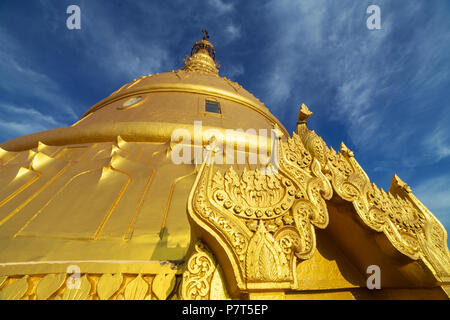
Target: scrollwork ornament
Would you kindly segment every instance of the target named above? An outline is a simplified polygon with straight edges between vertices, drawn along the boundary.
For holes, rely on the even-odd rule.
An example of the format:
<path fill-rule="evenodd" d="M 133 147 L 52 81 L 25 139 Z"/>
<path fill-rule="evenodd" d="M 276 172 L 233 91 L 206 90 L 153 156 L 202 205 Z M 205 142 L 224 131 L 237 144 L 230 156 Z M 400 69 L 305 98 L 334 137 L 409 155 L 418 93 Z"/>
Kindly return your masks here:
<path fill-rule="evenodd" d="M 370 181 L 367 175 L 354 157 L 353 153 L 342 143 L 340 153 L 336 153 L 332 148 L 329 149 L 326 167 L 330 170 L 326 174 L 332 185 L 334 190 L 342 199 L 352 202 L 356 212 L 364 223 L 375 231 L 384 233 L 391 243 L 398 251 L 415 260 L 420 258 L 430 263 L 435 268 L 446 274 L 450 274 L 450 260 L 446 242 L 446 234 L 445 230 L 429 211 L 415 197 L 408 185 L 395 174 L 389 192 L 385 192 Z M 434 238 L 430 232 L 433 228 L 441 234 Z"/>
<path fill-rule="evenodd" d="M 183 278 L 181 290 L 181 297 L 185 300 L 209 300 L 210 284 L 212 276 L 216 268 L 212 255 L 202 242 L 198 241 L 195 245 L 194 251 L 187 264 L 186 270 L 183 274 Z"/>
<path fill-rule="evenodd" d="M 269 170 L 270 174 L 257 170 L 244 170 L 239 173 L 231 166 L 223 174 L 220 170 L 213 170 L 214 164 L 207 159 L 213 159 L 213 148 L 209 148 L 209 156 L 202 165 L 190 194 L 188 209 L 191 220 L 198 228 L 200 238 L 216 242 L 212 246 L 220 245 L 227 255 L 237 279 L 237 285 L 240 290 L 246 290 L 250 287 L 259 289 L 270 288 L 276 284 L 280 288 L 290 289 L 297 287 L 295 271 L 297 259 L 309 259 L 315 251 L 314 227 L 325 228 L 328 223 L 328 214 L 325 200 L 330 199 L 333 194 L 331 184 L 321 170 L 321 164 L 304 146 L 299 136 L 295 135 L 282 143 L 279 152 L 280 165 L 277 172 Z M 294 209 L 299 202 L 308 203 L 312 213 L 299 219 Z M 209 237 L 202 237 L 203 232 L 209 233 Z M 274 271 L 274 265 L 278 271 Z"/>

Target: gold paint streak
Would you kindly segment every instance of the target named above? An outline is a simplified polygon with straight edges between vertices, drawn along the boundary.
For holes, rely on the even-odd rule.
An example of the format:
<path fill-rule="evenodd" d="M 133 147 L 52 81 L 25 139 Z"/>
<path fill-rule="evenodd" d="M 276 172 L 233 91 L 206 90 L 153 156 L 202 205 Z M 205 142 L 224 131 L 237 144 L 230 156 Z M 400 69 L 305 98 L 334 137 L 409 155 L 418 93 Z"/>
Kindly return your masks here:
<path fill-rule="evenodd" d="M 74 127 L 89 117 L 91 114 L 89 114 L 85 117 L 83 117 L 71 126 L 72 127 Z"/>
<path fill-rule="evenodd" d="M 48 186 L 62 174 L 67 168 L 71 166 L 70 162 L 53 177 L 39 189 L 36 193 L 31 196 L 19 206 L 15 209 L 2 220 L 0 222 L 0 226 L 1 226 L 10 219 L 16 214 L 24 207 L 36 197 Z"/>
<path fill-rule="evenodd" d="M 148 160 L 147 163 L 150 163 L 153 157 L 157 154 L 167 150 L 167 147 L 164 147 L 160 150 L 158 150 L 152 153 L 152 154 Z"/>
<path fill-rule="evenodd" d="M 184 176 L 179 177 L 175 179 L 170 188 L 169 194 L 166 205 L 160 230 L 160 234 L 159 235 L 161 240 L 163 235 L 165 226 L 167 221 L 169 209 L 170 209 L 170 205 L 172 198 L 174 190 L 176 184 L 183 179 L 188 177 L 196 173 L 196 169 L 194 167 L 194 170 L 190 173 Z"/>
<path fill-rule="evenodd" d="M 10 159 L 8 160 L 4 163 L 2 164 L 5 166 L 10 162 L 15 159 L 19 156 L 20 152 L 16 152 L 18 153 Z"/>
<path fill-rule="evenodd" d="M 97 143 L 95 143 L 89 148 L 88 149 L 78 160 L 79 161 L 81 161 L 89 152 L 91 150 L 97 146 Z"/>
<path fill-rule="evenodd" d="M 124 240 L 128 240 L 131 238 L 132 230 L 133 227 L 137 217 L 142 207 L 145 197 L 147 193 L 155 172 L 153 169 L 150 174 L 143 192 L 141 196 L 135 211 L 127 229 L 126 232 L 123 237 Z"/>
<path fill-rule="evenodd" d="M 58 149 L 50 155 L 51 158 L 55 158 L 58 153 L 62 152 L 65 148 L 62 147 L 58 147 L 60 148 L 56 148 Z"/>
<path fill-rule="evenodd" d="M 42 212 L 51 202 L 57 195 L 64 190 L 67 185 L 71 183 L 74 179 L 83 174 L 84 174 L 98 170 L 99 169 L 92 169 L 87 171 L 78 174 L 71 178 L 63 187 L 58 190 L 58 192 L 53 195 L 41 209 L 37 212 L 24 224 L 22 228 L 21 228 L 14 234 L 13 238 L 15 238 Z M 61 169 L 65 171 L 65 169 L 71 166 L 71 164 L 68 164 L 65 168 Z"/>
<path fill-rule="evenodd" d="M 115 169 L 112 167 L 110 167 L 112 170 L 126 175 L 128 178 L 127 182 L 125 184 L 122 188 L 119 194 L 108 212 L 104 218 L 102 222 L 98 228 L 92 239 L 96 241 L 98 237 L 102 230 L 112 214 L 112 213 L 118 204 L 122 197 L 126 189 L 131 181 L 131 177 L 126 173 L 120 170 Z"/>
<path fill-rule="evenodd" d="M 37 180 L 39 179 L 42 174 L 40 172 L 32 170 L 32 172 L 36 173 L 38 175 L 36 176 L 35 176 L 29 181 L 25 184 L 12 193 L 2 201 L 0 201 L 0 207 L 2 206 L 20 193 L 27 188 Z M 1 222 L 0 224 L 1 226 Z"/>
<path fill-rule="evenodd" d="M 129 84 L 128 83 L 124 85 L 110 95 L 110 96 L 114 95 L 118 93 L 125 87 Z"/>
<path fill-rule="evenodd" d="M 126 88 L 129 89 L 137 84 L 142 81 L 143 78 L 141 78 L 135 81 Z"/>
<path fill-rule="evenodd" d="M 136 161 L 139 161 L 142 156 L 144 152 L 144 147 L 142 147 L 140 153 L 139 152 L 137 159 L 136 157 Z"/>
<path fill-rule="evenodd" d="M 61 155 L 65 153 L 67 149 L 66 147 L 62 147 L 58 149 L 51 157 L 55 159 L 59 159 L 57 158 L 61 157 Z"/>
<path fill-rule="evenodd" d="M 130 151 L 123 149 L 118 146 L 118 144 L 113 145 L 115 146 L 121 151 L 125 152 L 126 154 L 127 155 L 123 158 L 128 159 L 130 155 Z"/>

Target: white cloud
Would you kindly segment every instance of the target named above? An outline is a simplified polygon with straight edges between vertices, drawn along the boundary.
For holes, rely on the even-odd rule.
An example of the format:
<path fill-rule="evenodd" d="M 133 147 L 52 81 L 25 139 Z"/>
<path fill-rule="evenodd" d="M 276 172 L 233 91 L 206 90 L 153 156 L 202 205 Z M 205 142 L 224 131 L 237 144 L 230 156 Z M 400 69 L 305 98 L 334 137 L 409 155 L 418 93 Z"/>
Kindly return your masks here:
<path fill-rule="evenodd" d="M 47 75 L 34 68 L 34 66 L 19 60 L 22 54 L 25 49 L 11 37 L 0 27 L 0 36 L 6 45 L 0 47 L 0 73 L 2 76 L 0 79 L 0 87 L 11 93 L 25 95 L 37 101 L 41 101 L 49 106 L 53 106 L 67 113 L 73 120 L 78 119 L 78 117 L 73 110 L 70 100 L 66 97 L 62 97 L 61 89 L 59 85 Z"/>
<path fill-rule="evenodd" d="M 430 134 L 426 135 L 423 141 L 423 148 L 429 150 L 431 157 L 435 158 L 435 161 L 438 161 L 449 156 L 450 156 L 450 141 L 449 128 L 444 126 L 439 126 L 433 130 Z"/>
<path fill-rule="evenodd" d="M 0 111 L 2 114 L 2 118 L 0 121 L 0 131 L 4 137 L 8 139 L 29 134 L 65 126 L 65 124 L 55 120 L 52 116 L 44 114 L 33 108 L 27 108 L 17 107 L 0 101 Z"/>
<path fill-rule="evenodd" d="M 216 10 L 217 10 L 217 13 L 221 14 L 228 13 L 233 10 L 234 6 L 232 3 L 225 3 L 224 1 L 220 0 L 211 0 L 207 2 Z"/>
<path fill-rule="evenodd" d="M 268 63 L 261 67 L 265 75 L 264 99 L 279 116 L 292 112 L 292 105 L 304 102 L 314 111 L 316 106 L 304 100 L 306 92 L 309 98 L 327 104 L 324 113 L 329 119 L 341 122 L 345 127 L 353 145 L 363 152 L 394 152 L 398 160 L 402 155 L 401 150 L 420 134 L 419 140 L 428 136 L 417 123 L 417 118 L 428 102 L 422 97 L 431 97 L 428 92 L 449 80 L 448 56 L 443 55 L 443 47 L 450 43 L 450 32 L 442 28 L 436 34 L 436 29 L 445 15 L 439 15 L 437 9 L 427 22 L 418 21 L 425 4 L 405 4 L 400 11 L 386 5 L 382 6 L 382 30 L 369 31 L 366 27 L 366 4 L 360 2 L 316 0 L 296 2 L 280 0 L 273 0 L 267 6 L 267 19 L 277 27 L 268 29 L 270 42 L 266 52 Z M 427 139 L 434 139 L 433 145 L 438 155 L 433 162 L 449 155 L 450 126 L 446 125 Z M 424 161 L 432 161 L 422 151 L 412 162 L 410 158 L 399 160 L 411 166 L 417 165 Z M 439 111 L 434 117 L 422 118 L 429 125 L 440 120 Z M 410 28 L 403 31 L 409 36 L 398 39 L 400 30 L 409 24 Z M 410 99 L 417 103 L 397 105 L 396 101 Z M 319 96 L 326 93 L 332 98 L 325 102 Z M 398 41 L 404 41 L 405 45 L 399 48 Z M 430 106 L 431 109 L 438 110 L 437 106 Z M 321 90 L 312 92 L 311 87 Z M 315 84 L 309 86 L 309 79 Z"/>
<path fill-rule="evenodd" d="M 27 118 L 30 120 L 29 123 L 38 123 L 36 122 L 47 124 L 51 126 L 59 126 L 63 125 L 63 124 L 55 120 L 52 116 L 44 114 L 32 108 L 22 108 L 13 106 L 8 104 L 0 103 L 0 109 L 4 115 L 5 112 L 13 114 L 13 116 L 19 117 L 23 119 Z"/>
<path fill-rule="evenodd" d="M 228 78 L 232 80 L 244 74 L 245 72 L 244 67 L 240 64 L 232 64 L 234 65 L 224 67 L 224 68 L 222 71 Z"/>
<path fill-rule="evenodd" d="M 50 129 L 37 123 L 22 122 L 6 121 L 0 120 L 0 131 L 10 138 L 18 137 L 21 136 L 38 132 Z"/>
<path fill-rule="evenodd" d="M 241 31 L 239 26 L 235 26 L 237 25 L 231 23 L 230 25 L 229 23 L 225 29 L 225 31 L 226 33 L 229 41 L 233 41 L 241 37 Z"/>
<path fill-rule="evenodd" d="M 413 192 L 417 197 L 438 219 L 444 226 L 446 230 L 450 230 L 450 183 L 449 185 L 450 177 L 449 173 L 444 175 L 426 180 L 420 183 L 415 187 L 413 187 Z"/>
<path fill-rule="evenodd" d="M 74 43 L 82 55 L 91 63 L 96 64 L 101 66 L 107 76 L 119 79 L 122 81 L 129 81 L 144 75 L 162 72 L 166 72 L 168 67 L 169 55 L 166 48 L 167 42 L 157 36 L 158 30 L 151 30 L 154 28 L 151 21 L 144 23 L 141 28 L 137 29 L 129 28 L 118 30 L 115 20 L 108 17 L 108 11 L 103 9 L 101 6 L 93 2 L 84 5 L 89 8 L 89 13 L 95 12 L 95 16 L 87 16 L 86 18 L 89 30 L 80 30 L 81 34 L 81 43 Z M 142 3 L 137 3 L 142 15 L 155 15 Z M 149 33 L 142 31 L 148 27 Z"/>

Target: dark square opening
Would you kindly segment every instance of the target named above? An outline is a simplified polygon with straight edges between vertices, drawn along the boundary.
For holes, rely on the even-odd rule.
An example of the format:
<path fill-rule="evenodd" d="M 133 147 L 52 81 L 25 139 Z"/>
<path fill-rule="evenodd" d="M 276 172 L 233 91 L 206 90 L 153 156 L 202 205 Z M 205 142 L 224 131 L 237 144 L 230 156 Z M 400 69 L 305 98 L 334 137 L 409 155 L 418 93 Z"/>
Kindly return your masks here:
<path fill-rule="evenodd" d="M 220 114 L 221 113 L 219 105 L 219 103 L 210 101 L 206 101 L 205 105 L 205 109 L 207 113 L 208 112 Z"/>

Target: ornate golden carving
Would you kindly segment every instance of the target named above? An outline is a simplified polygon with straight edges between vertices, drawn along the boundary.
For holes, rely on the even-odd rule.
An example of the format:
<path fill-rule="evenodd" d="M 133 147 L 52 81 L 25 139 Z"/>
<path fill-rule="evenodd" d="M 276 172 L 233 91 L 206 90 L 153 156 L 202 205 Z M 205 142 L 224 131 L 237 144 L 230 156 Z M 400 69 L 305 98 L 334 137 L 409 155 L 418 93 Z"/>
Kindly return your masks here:
<path fill-rule="evenodd" d="M 180 298 L 184 300 L 222 300 L 229 299 L 220 268 L 211 252 L 201 241 L 197 241 L 194 247 L 194 250 L 186 265 L 186 269 L 183 274 L 182 281 L 180 288 Z"/>
<path fill-rule="evenodd" d="M 281 246 L 270 233 L 266 230 L 262 221 L 260 221 L 259 226 L 253 237 L 250 240 L 246 258 L 246 269 L 247 281 L 252 282 L 265 282 L 288 281 L 290 280 L 290 267 L 286 256 L 281 247 Z"/>
<path fill-rule="evenodd" d="M 309 117 L 313 114 L 305 104 L 301 104 L 298 116 L 298 119 L 297 124 L 301 124 L 306 122 Z"/>
<path fill-rule="evenodd" d="M 246 290 L 272 288 L 293 288 L 297 286 L 295 269 L 297 258 L 308 259 L 314 253 L 315 245 L 314 226 L 324 228 L 328 223 L 328 214 L 324 199 L 330 199 L 332 195 L 331 185 L 322 172 L 320 162 L 312 157 L 298 136 L 295 135 L 286 142 L 280 142 L 280 165 L 278 173 L 264 174 L 258 170 L 244 170 L 239 176 L 231 166 L 223 175 L 220 171 L 213 172 L 212 153 L 215 148 L 210 148 L 209 157 L 201 167 L 191 193 L 188 205 L 190 216 L 194 222 L 211 235 L 226 252 L 232 266 L 239 290 Z"/>
<path fill-rule="evenodd" d="M 28 276 L 24 276 L 19 279 L 10 279 L 10 282 L 1 289 L 0 294 L 0 300 L 18 300 L 22 298 L 28 290 L 29 286 L 28 281 Z"/>
<path fill-rule="evenodd" d="M 326 201 L 331 199 L 334 190 L 341 198 L 352 203 L 362 222 L 377 232 L 383 232 L 395 248 L 412 259 L 422 259 L 440 279 L 448 279 L 450 260 L 446 243 L 447 235 L 443 227 L 434 217 L 414 196 L 409 187 L 395 175 L 390 192 L 386 192 L 372 184 L 367 175 L 357 162 L 352 151 L 342 143 L 340 154 L 329 148 L 317 134 L 306 127 L 306 120 L 312 114 L 303 104 L 299 117 L 298 132 L 284 142 L 280 140 L 278 173 L 263 174 L 258 170 L 244 170 L 239 175 L 232 166 L 224 173 L 214 170 L 213 155 L 215 148 L 209 148 L 209 155 L 200 169 L 189 198 L 188 209 L 191 220 L 198 234 L 209 246 L 222 249 L 218 254 L 227 260 L 233 271 L 232 279 L 236 279 L 236 287 L 241 291 L 297 288 L 295 268 L 298 259 L 308 259 L 313 255 L 315 247 L 315 236 L 314 227 L 325 228 L 329 222 Z"/>
<path fill-rule="evenodd" d="M 158 299 L 163 300 L 168 298 L 172 293 L 176 283 L 176 269 L 171 272 L 166 272 L 154 275 L 130 274 L 122 275 L 124 274 L 84 274 L 79 280 L 79 288 L 75 287 L 76 283 L 73 281 L 73 275 L 70 280 L 66 273 L 39 275 L 11 276 L 0 277 L 0 300 L 15 300 L 19 299 L 32 300 L 143 300 Z M 66 285 L 68 281 L 75 286 L 71 288 Z"/>
<path fill-rule="evenodd" d="M 123 276 L 120 274 L 113 275 L 111 274 L 103 274 L 100 278 L 97 285 L 97 293 L 100 299 L 103 300 L 107 300 L 111 298 L 119 289 L 123 281 Z"/>
<path fill-rule="evenodd" d="M 394 175 L 390 190 L 386 192 L 372 183 L 366 173 L 355 159 L 354 154 L 343 142 L 341 146 L 341 150 L 339 154 L 332 148 L 328 149 L 321 138 L 307 128 L 305 123 L 298 125 L 299 137 L 313 156 L 313 159 L 318 159 L 322 165 L 322 170 L 331 183 L 335 192 L 343 199 L 352 203 L 358 215 L 365 224 L 377 232 L 383 232 L 395 248 L 402 253 L 415 260 L 421 258 L 440 279 L 449 278 L 450 274 L 450 256 L 447 246 L 447 233 L 440 223 L 412 193 L 411 188 L 396 175 Z"/>
<path fill-rule="evenodd" d="M 147 282 L 143 279 L 142 279 L 141 275 L 139 275 L 129 283 L 126 287 L 124 294 L 125 299 L 128 300 L 143 300 L 145 297 L 149 288 L 149 286 Z"/>
<path fill-rule="evenodd" d="M 163 273 L 156 275 L 156 276 L 152 282 L 152 290 L 155 295 L 159 300 L 163 300 L 167 299 L 167 298 L 173 290 L 175 286 L 176 283 L 175 272 L 171 273 Z"/>
<path fill-rule="evenodd" d="M 90 300 L 91 298 L 90 293 L 92 286 L 86 275 L 84 275 L 80 280 L 79 286 L 78 288 L 74 286 L 73 288 L 66 288 L 62 296 L 62 300 Z"/>
<path fill-rule="evenodd" d="M 405 192 L 395 194 L 383 191 L 370 181 L 366 174 L 354 158 L 352 152 L 342 143 L 340 154 L 331 149 L 327 156 L 328 160 L 329 178 L 337 194 L 345 200 L 352 202 L 356 211 L 363 222 L 372 229 L 385 234 L 395 248 L 412 259 L 427 258 L 424 253 L 428 251 L 428 256 L 434 256 L 429 252 L 430 246 L 435 246 L 434 241 L 440 249 L 442 261 L 449 261 L 446 245 L 446 234 L 443 228 L 432 215 L 425 212 L 412 201 L 409 187 L 403 183 L 398 187 Z M 426 234 L 426 228 L 435 230 L 439 235 L 432 241 Z M 396 175 L 393 180 L 401 181 Z"/>
<path fill-rule="evenodd" d="M 213 45 L 205 38 L 201 40 L 196 42 L 192 48 L 190 56 L 185 59 L 185 64 L 182 70 L 188 71 L 204 73 L 217 75 L 218 73 L 219 64 L 215 60 L 215 50 Z"/>
<path fill-rule="evenodd" d="M 36 290 L 36 299 L 39 300 L 46 300 L 51 296 L 63 285 L 66 278 L 66 274 L 49 274 L 40 280 Z"/>
<path fill-rule="evenodd" d="M 216 268 L 215 262 L 209 250 L 200 241 L 195 244 L 194 251 L 186 265 L 186 270 L 183 274 L 183 279 L 180 296 L 184 300 L 208 300 L 210 292 L 210 284 L 212 276 Z"/>

